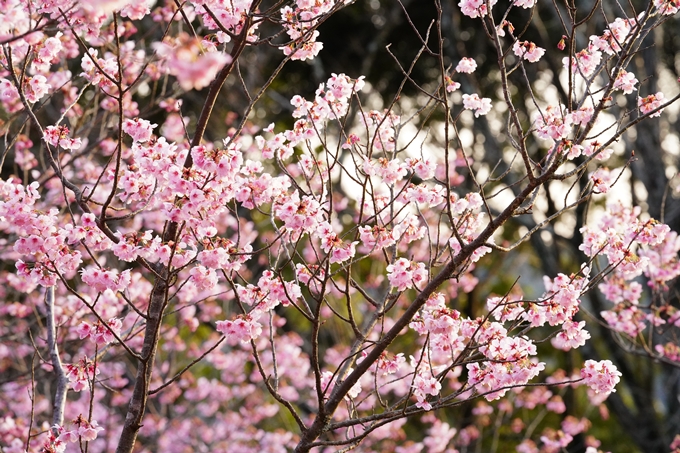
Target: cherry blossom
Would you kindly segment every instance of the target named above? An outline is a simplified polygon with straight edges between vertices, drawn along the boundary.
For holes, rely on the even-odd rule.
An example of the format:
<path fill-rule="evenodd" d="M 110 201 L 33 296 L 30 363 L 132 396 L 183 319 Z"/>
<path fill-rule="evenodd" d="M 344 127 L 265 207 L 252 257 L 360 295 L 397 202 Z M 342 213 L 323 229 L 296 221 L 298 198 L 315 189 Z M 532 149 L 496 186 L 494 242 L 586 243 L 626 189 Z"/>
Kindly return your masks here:
<path fill-rule="evenodd" d="M 604 401 L 623 379 L 601 347 L 583 347 L 608 328 L 626 348 L 669 366 L 680 362 L 676 338 L 680 312 L 672 303 L 672 283 L 680 274 L 680 238 L 669 226 L 651 218 L 655 194 L 648 190 L 645 209 L 617 202 L 628 176 L 618 149 L 633 125 L 643 134 L 646 116 L 658 116 L 676 100 L 676 87 L 664 82 L 664 92 L 633 98 L 627 94 L 655 91 L 649 79 L 634 73 L 644 38 L 679 9 L 676 0 L 655 0 L 640 14 L 607 4 L 578 26 L 582 10 L 565 17 L 557 60 L 546 51 L 562 32 L 545 37 L 532 31 L 545 12 L 532 0 L 515 0 L 493 15 L 496 0 L 460 0 L 460 37 L 455 54 L 471 56 L 449 62 L 444 22 L 435 19 L 412 66 L 395 59 L 403 84 L 377 83 L 376 75 L 323 74 L 329 60 L 313 60 L 324 51 L 325 26 L 337 12 L 361 6 L 345 0 L 301 0 L 265 5 L 251 0 L 139 1 L 7 0 L 0 15 L 0 98 L 6 161 L 0 186 L 0 252 L 6 265 L 0 268 L 0 372 L 9 376 L 0 386 L 0 441 L 7 452 L 70 451 L 295 451 L 350 449 L 365 451 L 440 452 L 484 450 L 495 437 L 510 434 L 509 447 L 525 453 L 573 448 L 573 438 L 584 437 L 588 448 L 599 448 L 599 441 L 589 437 L 590 419 L 607 416 Z M 551 265 L 539 249 L 527 262 L 528 239 L 561 252 Z M 305 62 L 314 86 L 283 69 L 292 59 Z M 393 10 L 420 35 L 411 7 Z M 378 28 L 388 6 L 374 2 L 371 19 Z M 441 414 L 458 406 L 470 416 L 463 421 Z M 564 68 L 551 75 L 542 72 L 560 59 Z M 588 404 L 573 408 L 571 395 Z M 381 46 L 370 57 L 383 62 Z M 489 77 L 474 77 L 480 65 Z M 605 9 L 623 17 L 604 18 Z M 594 349 L 606 360 L 591 360 Z"/>
<path fill-rule="evenodd" d="M 540 60 L 545 53 L 545 49 L 538 47 L 535 43 L 527 41 L 522 42 L 516 41 L 513 46 L 513 50 L 514 54 L 521 58 L 530 62 L 534 63 Z"/>
<path fill-rule="evenodd" d="M 481 98 L 476 94 L 468 95 L 466 93 L 463 97 L 463 104 L 465 109 L 474 110 L 475 117 L 479 117 L 481 115 L 486 115 L 491 109 L 491 99 L 487 98 Z"/>
<path fill-rule="evenodd" d="M 677 1 L 673 0 L 654 0 L 654 5 L 659 9 L 662 14 L 667 15 L 673 15 L 677 13 L 680 8 L 680 6 Z"/>
<path fill-rule="evenodd" d="M 415 377 L 413 387 L 414 391 L 414 395 L 418 401 L 416 406 L 428 411 L 432 408 L 431 404 L 427 401 L 428 395 L 434 396 L 438 395 L 442 387 L 440 382 L 432 376 L 430 376 L 419 374 Z"/>
<path fill-rule="evenodd" d="M 239 316 L 233 321 L 229 320 L 221 321 L 217 321 L 216 326 L 217 330 L 225 335 L 231 344 L 243 343 L 258 338 L 262 332 L 262 326 L 258 321 L 259 316 L 248 316 Z"/>
<path fill-rule="evenodd" d="M 52 146 L 59 147 L 66 150 L 76 150 L 80 148 L 82 144 L 81 138 L 69 138 L 69 129 L 65 126 L 48 126 L 44 132 L 43 139 Z"/>
<path fill-rule="evenodd" d="M 600 168 L 590 175 L 590 178 L 593 182 L 594 186 L 598 191 L 600 193 L 607 193 L 615 180 L 615 176 L 606 168 Z"/>
<path fill-rule="evenodd" d="M 215 77 L 217 73 L 222 67 L 231 62 L 231 57 L 214 49 L 206 48 L 205 43 L 185 35 L 181 35 L 174 46 L 169 44 L 162 43 L 157 46 L 157 53 L 165 59 L 168 73 L 176 77 L 182 90 L 202 89 L 208 85 Z"/>
<path fill-rule="evenodd" d="M 608 394 L 615 391 L 614 387 L 620 380 L 621 374 L 614 366 L 611 361 L 607 360 L 596 362 L 593 360 L 587 360 L 584 364 L 584 366 L 581 371 L 581 376 L 586 384 L 597 393 Z"/>
<path fill-rule="evenodd" d="M 635 89 L 635 85 L 639 82 L 632 73 L 622 70 L 617 74 L 614 86 L 615 89 L 621 89 L 624 94 L 628 94 L 632 93 Z"/>
<path fill-rule="evenodd" d="M 403 291 L 410 288 L 427 279 L 427 275 L 424 263 L 414 263 L 404 258 L 400 258 L 393 264 L 387 266 L 388 278 L 392 286 L 397 288 L 398 291 Z"/>
<path fill-rule="evenodd" d="M 474 72 L 477 68 L 477 64 L 474 59 L 466 57 L 460 60 L 455 69 L 458 72 L 463 73 L 467 73 L 469 74 Z"/>
<path fill-rule="evenodd" d="M 483 0 L 462 0 L 457 4 L 461 9 L 462 13 L 471 18 L 483 17 L 488 14 L 487 7 L 487 3 Z M 492 7 L 496 4 L 496 0 L 491 0 L 488 4 Z"/>
<path fill-rule="evenodd" d="M 139 142 L 147 142 L 151 139 L 152 133 L 152 129 L 158 125 L 152 124 L 148 121 L 143 119 L 135 118 L 134 120 L 126 119 L 123 123 L 123 131 L 132 137 L 134 141 Z"/>
<path fill-rule="evenodd" d="M 661 107 L 664 97 L 663 92 L 658 92 L 643 98 L 641 97 L 638 98 L 638 106 L 642 114 L 647 114 Z M 660 116 L 663 109 L 662 109 L 650 114 L 650 117 L 656 117 Z"/>

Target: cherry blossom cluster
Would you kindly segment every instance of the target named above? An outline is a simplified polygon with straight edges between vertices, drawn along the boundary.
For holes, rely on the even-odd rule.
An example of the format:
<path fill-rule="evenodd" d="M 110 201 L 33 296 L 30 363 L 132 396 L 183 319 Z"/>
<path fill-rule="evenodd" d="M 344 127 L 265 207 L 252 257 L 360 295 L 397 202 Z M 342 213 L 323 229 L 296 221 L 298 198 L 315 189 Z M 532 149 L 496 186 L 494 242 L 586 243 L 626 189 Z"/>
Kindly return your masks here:
<path fill-rule="evenodd" d="M 255 311 L 247 315 L 240 315 L 234 320 L 216 321 L 216 327 L 217 331 L 223 333 L 231 344 L 238 344 L 238 342 L 246 342 L 257 339 L 262 333 L 262 326 L 258 321 L 262 313 L 259 311 Z"/>
<path fill-rule="evenodd" d="M 664 109 L 660 108 L 664 100 L 664 96 L 662 92 L 656 92 L 658 93 L 643 97 L 645 98 L 639 97 L 638 100 L 638 107 L 642 114 L 650 114 L 650 117 L 659 117 Z"/>
<path fill-rule="evenodd" d="M 476 94 L 469 95 L 464 93 L 463 98 L 463 104 L 464 108 L 470 110 L 474 110 L 475 117 L 479 117 L 481 115 L 486 115 L 490 111 L 492 106 L 490 98 L 481 98 Z"/>
<path fill-rule="evenodd" d="M 455 217 L 456 231 L 449 240 L 448 243 L 455 257 L 461 250 L 462 246 L 476 239 L 483 227 L 485 218 L 485 213 L 481 211 L 483 201 L 481 196 L 475 192 L 470 192 L 463 197 L 459 197 L 454 193 L 451 194 L 452 212 Z M 487 246 L 481 246 L 475 249 L 470 257 L 470 262 L 474 263 L 492 250 Z"/>
<path fill-rule="evenodd" d="M 595 284 L 614 307 L 600 314 L 612 329 L 635 338 L 647 329 L 680 327 L 680 312 L 669 305 L 645 305 L 644 275 L 653 294 L 660 296 L 680 273 L 680 238 L 665 225 L 641 219 L 641 211 L 611 204 L 598 224 L 582 228 L 584 253 L 593 262 L 576 273 L 545 277 L 543 295 L 527 301 L 519 289 L 486 299 L 486 311 L 463 316 L 479 275 L 471 273 L 501 235 L 491 235 L 473 252 L 469 246 L 499 218 L 486 186 L 473 193 L 463 189 L 467 173 L 478 169 L 449 135 L 445 154 L 428 139 L 417 147 L 405 134 L 418 120 L 355 96 L 369 85 L 361 78 L 334 73 L 310 98 L 292 97 L 294 126 L 276 133 L 279 123 L 260 130 L 249 114 L 224 137 L 195 134 L 196 117 L 184 107 L 219 76 L 246 68 L 239 49 L 268 43 L 294 61 L 313 59 L 322 48 L 318 26 L 350 0 L 294 0 L 266 11 L 252 0 L 198 0 L 185 3 L 119 0 L 57 0 L 30 2 L 6 0 L 0 13 L 0 101 L 9 118 L 4 135 L 12 136 L 14 163 L 25 175 L 0 181 L 0 222 L 4 259 L 17 267 L 1 270 L 0 315 L 43 339 L 44 328 L 28 322 L 34 316 L 56 322 L 58 349 L 69 384 L 68 413 L 80 414 L 70 426 L 28 425 L 18 413 L 44 420 L 53 402 L 28 382 L 1 384 L 11 401 L 0 401 L 0 441 L 5 451 L 55 451 L 94 441 L 91 450 L 110 451 L 109 427 L 122 427 L 133 395 L 130 362 L 118 360 L 119 353 L 144 351 L 154 294 L 164 296 L 156 361 L 145 362 L 158 411 L 146 411 L 138 434 L 160 451 L 285 451 L 294 449 L 301 436 L 293 429 L 276 429 L 279 409 L 289 407 L 304 431 L 341 383 L 356 371 L 415 300 L 425 303 L 407 323 L 415 342 L 392 342 L 324 418 L 348 425 L 324 431 L 324 439 L 345 439 L 357 432 L 365 442 L 364 451 L 439 452 L 468 449 L 495 415 L 517 436 L 527 428 L 516 411 L 542 410 L 563 418 L 558 429 L 546 428 L 516 448 L 523 452 L 556 451 L 589 429 L 587 420 L 567 415 L 564 384 L 588 386 L 595 405 L 612 392 L 622 376 L 611 362 L 588 360 L 570 376 L 560 370 L 544 379 L 548 387 L 526 385 L 551 366 L 538 359 L 538 329 L 551 333 L 544 346 L 566 351 L 583 346 L 591 336 L 578 316 L 583 294 Z M 587 86 L 590 98 L 569 108 L 556 102 L 531 114 L 526 131 L 555 147 L 548 156 L 558 162 L 593 156 L 605 160 L 613 151 L 591 138 L 599 92 L 642 93 L 645 86 L 623 65 L 613 64 L 654 16 L 677 13 L 677 0 L 653 0 L 654 8 L 633 19 L 615 19 L 601 35 L 583 38 L 587 47 L 563 59 L 565 70 Z M 516 36 L 509 20 L 494 24 L 496 0 L 459 0 L 464 16 L 483 19 L 505 59 L 542 65 L 546 49 Z M 476 425 L 453 427 L 430 413 L 423 416 L 423 441 L 405 440 L 404 418 L 381 426 L 356 421 L 365 415 L 380 421 L 379 405 L 428 411 L 474 399 L 484 400 L 472 410 Z M 455 93 L 484 60 L 464 57 L 433 84 L 456 100 L 464 122 L 492 112 L 492 98 Z M 0 347 L 0 373 L 26 362 L 38 346 Z M 594 193 L 608 193 L 619 172 L 600 167 L 588 175 Z M 661 92 L 636 98 L 640 115 L 659 116 L 667 98 Z M 459 265 L 425 301 L 421 293 L 451 259 Z M 665 361 L 680 361 L 679 348 L 665 337 L 654 348 Z M 34 108 L 39 123 L 13 134 L 23 108 Z M 162 42 L 148 43 L 136 30 L 147 27 L 147 18 L 164 33 Z M 607 89 L 590 93 L 596 75 L 608 80 Z M 513 0 L 508 8 L 533 8 L 536 0 Z M 57 295 L 52 308 L 44 303 L 45 288 Z M 50 148 L 41 162 L 36 136 Z M 33 368 L 52 377 L 56 364 Z M 170 420 L 163 415 L 170 407 L 181 416 Z M 106 416 L 106 440 L 97 421 Z M 247 92 L 253 80 L 240 78 Z M 279 34 L 258 36 L 272 27 Z M 605 270 L 593 277 L 590 267 Z"/>
<path fill-rule="evenodd" d="M 80 442 L 89 442 L 95 440 L 99 434 L 104 428 L 100 426 L 97 421 L 93 420 L 89 421 L 81 414 L 71 422 L 73 426 L 71 430 L 67 430 L 64 426 L 57 425 L 53 427 L 58 435 L 57 441 L 66 444 Z"/>
<path fill-rule="evenodd" d="M 396 262 L 387 266 L 388 279 L 392 287 L 395 287 L 399 292 L 413 287 L 419 287 L 421 283 L 427 281 L 427 271 L 424 263 L 412 262 L 404 258 L 399 258 Z"/>
<path fill-rule="evenodd" d="M 465 73 L 470 74 L 475 71 L 477 67 L 477 63 L 474 59 L 465 57 L 461 59 L 455 67 L 455 71 L 459 73 Z M 447 92 L 454 92 L 460 88 L 460 83 L 453 80 L 452 75 L 445 75 L 445 88 Z"/>
<path fill-rule="evenodd" d="M 439 394 L 442 388 L 441 383 L 430 373 L 421 370 L 414 378 L 413 389 L 413 394 L 417 400 L 416 406 L 425 410 L 429 410 L 432 409 L 432 405 L 427 401 L 428 395 L 435 396 Z"/>
<path fill-rule="evenodd" d="M 116 340 L 114 335 L 120 335 L 122 326 L 121 320 L 117 318 L 112 318 L 107 321 L 105 325 L 100 322 L 92 325 L 84 321 L 79 326 L 76 331 L 81 339 L 89 338 L 99 345 L 106 345 Z"/>
<path fill-rule="evenodd" d="M 286 6 L 281 9 L 281 20 L 288 36 L 291 40 L 289 44 L 280 47 L 284 54 L 291 57 L 294 60 L 302 60 L 302 61 L 316 57 L 323 47 L 322 43 L 317 41 L 319 34 L 316 28 L 322 18 L 335 8 L 348 2 L 348 0 L 324 0 L 320 1 L 304 0 L 295 0 L 295 7 Z"/>
<path fill-rule="evenodd" d="M 206 27 L 212 30 L 218 30 L 216 36 L 220 43 L 230 42 L 232 36 L 240 34 L 245 24 L 244 20 L 250 9 L 252 4 L 252 0 L 238 0 L 233 2 L 211 1 L 192 1 L 195 13 L 200 15 L 203 23 Z M 255 26 L 248 30 L 248 34 L 251 35 L 255 32 Z"/>
<path fill-rule="evenodd" d="M 552 106 L 552 105 L 541 111 L 534 121 L 535 132 L 538 137 L 547 141 L 551 144 L 557 141 L 568 138 L 572 131 L 572 127 L 579 125 L 584 126 L 591 120 L 593 113 L 593 108 L 588 106 L 583 106 L 579 110 L 568 112 L 565 106 Z M 568 158 L 573 159 L 581 154 L 589 155 L 581 145 L 571 144 L 568 148 Z"/>
<path fill-rule="evenodd" d="M 487 322 L 480 318 L 473 320 L 461 317 L 459 312 L 446 307 L 444 295 L 436 292 L 428 300 L 424 308 L 409 326 L 427 340 L 427 357 L 431 363 L 444 366 L 452 360 L 459 360 L 462 352 L 477 349 L 490 361 L 468 363 L 468 384 L 472 386 L 490 402 L 503 397 L 509 389 L 523 386 L 540 373 L 546 366 L 534 358 L 537 352 L 534 343 L 527 337 L 512 337 L 500 322 Z M 428 410 L 432 407 L 426 400 L 428 395 L 437 396 L 441 387 L 435 386 L 431 377 L 416 379 L 419 386 L 414 393 L 418 401 L 418 406 Z M 564 330 L 568 332 L 571 326 L 567 325 Z M 469 348 L 473 344 L 477 344 L 477 348 Z"/>
<path fill-rule="evenodd" d="M 680 4 L 679 6 L 677 0 L 654 0 L 654 6 L 664 15 L 673 15 L 677 13 L 680 9 Z"/>
<path fill-rule="evenodd" d="M 607 394 L 615 391 L 615 386 L 620 380 L 621 374 L 613 365 L 610 360 L 604 360 L 596 363 L 594 360 L 587 360 L 584 364 L 584 366 L 581 371 L 581 375 L 584 380 L 584 383 L 590 387 L 596 393 L 600 393 Z"/>
<path fill-rule="evenodd" d="M 64 366 L 67 379 L 68 377 L 70 388 L 76 392 L 80 392 L 83 390 L 91 390 L 92 381 L 100 372 L 100 368 L 92 361 L 86 357 L 82 357 L 79 362 L 71 364 L 67 364 Z"/>
<path fill-rule="evenodd" d="M 270 159 L 276 156 L 282 159 L 286 159 L 292 155 L 292 148 L 305 141 L 316 137 L 324 130 L 327 122 L 336 120 L 342 117 L 347 113 L 351 96 L 355 93 L 361 91 L 365 84 L 363 77 L 354 80 L 343 74 L 333 74 L 331 78 L 317 89 L 314 101 L 307 101 L 297 94 L 290 100 L 295 109 L 292 116 L 299 119 L 295 122 L 293 129 L 285 131 L 268 140 L 261 136 L 256 137 L 257 143 L 261 150 L 263 159 Z"/>
<path fill-rule="evenodd" d="M 668 226 L 657 222 L 651 219 L 646 221 L 640 220 L 640 208 L 630 209 L 618 203 L 609 204 L 607 212 L 597 225 L 582 227 L 584 241 L 581 248 L 589 257 L 599 255 L 605 257 L 608 264 L 615 269 L 597 286 L 613 307 L 600 313 L 612 330 L 627 334 L 631 338 L 635 338 L 649 327 L 675 323 L 674 313 L 663 308 L 659 311 L 649 311 L 640 305 L 644 287 L 636 279 L 643 274 L 647 277 L 649 286 L 655 291 L 665 290 L 666 283 L 680 275 L 680 266 L 678 256 L 680 245 L 677 233 L 670 231 Z M 657 348 L 657 352 L 665 352 L 664 348 Z"/>
<path fill-rule="evenodd" d="M 44 131 L 43 139 L 49 144 L 56 147 L 59 147 L 65 150 L 78 150 L 82 145 L 82 140 L 79 138 L 69 138 L 69 128 L 66 126 L 48 126 Z"/>
<path fill-rule="evenodd" d="M 236 285 L 236 292 L 239 302 L 253 308 L 245 315 L 239 315 L 233 320 L 217 321 L 217 331 L 224 333 L 231 344 L 255 340 L 262 332 L 262 326 L 258 321 L 263 315 L 270 312 L 279 305 L 286 307 L 297 302 L 302 295 L 300 287 L 295 282 L 284 281 L 281 277 L 277 277 L 272 271 L 265 271 L 259 280 L 257 286 L 250 284 L 246 286 Z"/>
<path fill-rule="evenodd" d="M 446 363 L 451 357 L 455 357 L 462 352 L 477 326 L 468 319 L 462 319 L 459 312 L 446 306 L 444 294 L 435 292 L 428 300 L 424 308 L 408 326 L 422 336 L 429 336 L 429 342 L 428 346 L 435 363 Z"/>
<path fill-rule="evenodd" d="M 487 3 L 485 0 L 461 0 L 458 4 L 463 14 L 471 18 L 485 17 L 488 13 L 487 5 L 493 8 L 497 2 L 497 0 L 492 0 Z"/>
<path fill-rule="evenodd" d="M 114 81 L 119 70 L 118 62 L 115 56 L 111 52 L 106 52 L 104 58 L 100 58 L 96 49 L 90 48 L 87 53 L 83 55 L 81 62 L 81 67 L 83 71 L 80 75 L 93 84 L 98 86 L 103 89 L 114 89 Z"/>
<path fill-rule="evenodd" d="M 524 60 L 534 63 L 540 60 L 545 53 L 545 49 L 538 47 L 535 43 L 527 41 L 521 42 L 517 40 L 513 46 L 513 50 L 514 54 Z"/>
<path fill-rule="evenodd" d="M 0 186 L 0 217 L 3 221 L 0 226 L 6 233 L 18 235 L 14 244 L 14 250 L 20 255 L 31 256 L 31 261 L 19 259 L 15 263 L 19 275 L 27 280 L 32 285 L 52 286 L 57 280 L 56 270 L 65 275 L 73 275 L 81 263 L 81 252 L 70 247 L 73 241 L 73 232 L 72 225 L 68 224 L 63 228 L 58 228 L 58 213 L 56 208 L 45 214 L 35 206 L 40 196 L 37 191 L 38 183 L 33 183 L 26 187 L 11 180 L 2 182 Z M 28 291 L 32 290 L 31 286 L 24 288 Z"/>
<path fill-rule="evenodd" d="M 213 44 L 206 40 L 200 40 L 185 33 L 167 42 L 158 43 L 155 49 L 158 56 L 162 59 L 159 65 L 159 70 L 175 76 L 181 88 L 188 91 L 193 89 L 200 90 L 211 84 L 220 69 L 232 61 L 230 56 L 218 50 Z"/>

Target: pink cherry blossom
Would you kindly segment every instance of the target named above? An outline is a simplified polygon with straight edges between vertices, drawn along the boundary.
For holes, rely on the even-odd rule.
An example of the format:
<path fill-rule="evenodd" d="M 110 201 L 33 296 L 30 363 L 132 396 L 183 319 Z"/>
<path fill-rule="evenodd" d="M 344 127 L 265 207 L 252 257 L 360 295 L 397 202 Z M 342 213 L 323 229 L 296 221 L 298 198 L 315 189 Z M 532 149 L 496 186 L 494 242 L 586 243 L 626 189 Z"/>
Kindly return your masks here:
<path fill-rule="evenodd" d="M 604 401 L 622 377 L 609 361 L 596 362 L 568 352 L 609 331 L 644 367 L 647 360 L 680 364 L 680 312 L 674 304 L 673 281 L 680 276 L 680 236 L 649 215 L 658 210 L 671 220 L 675 193 L 668 189 L 665 209 L 650 189 L 644 207 L 626 206 L 630 188 L 619 144 L 648 132 L 647 117 L 676 102 L 677 87 L 663 78 L 665 95 L 627 97 L 651 82 L 633 75 L 647 36 L 664 34 L 678 8 L 678 0 L 654 0 L 637 14 L 630 5 L 604 3 L 589 16 L 563 14 L 561 27 L 533 0 L 514 0 L 493 13 L 497 0 L 459 0 L 460 11 L 437 20 L 437 8 L 401 8 L 370 1 L 369 27 L 347 41 L 343 27 L 329 27 L 343 10 L 354 24 L 352 0 L 297 0 L 261 3 L 250 0 L 135 1 L 127 0 L 6 0 L 0 13 L 0 133 L 5 139 L 4 179 L 0 180 L 0 337 L 0 444 L 9 453 L 84 451 L 194 451 L 281 452 L 313 449 L 445 453 L 481 451 L 496 444 L 525 453 L 576 448 L 608 448 L 591 436 L 608 415 Z M 386 19 L 408 25 L 401 43 L 353 54 L 365 68 L 393 53 L 396 74 L 361 76 L 322 72 L 350 61 L 342 53 L 315 60 L 321 52 L 372 42 L 371 29 L 392 30 Z M 437 409 L 457 406 L 469 416 L 459 420 Z M 535 279 L 542 262 L 547 265 L 543 291 Z M 593 348 L 606 360 L 611 344 Z M 585 403 L 569 408 L 565 393 Z M 531 245 L 547 246 L 527 260 Z M 534 33 L 544 20 L 551 34 Z M 443 29 L 454 18 L 454 35 Z M 559 56 L 544 51 L 557 43 Z M 328 31 L 339 33 L 328 47 Z M 637 177 L 639 193 L 648 181 Z"/>
<path fill-rule="evenodd" d="M 420 263 L 412 262 L 404 258 L 400 258 L 393 264 L 387 266 L 388 278 L 392 286 L 397 288 L 398 291 L 403 291 L 414 286 L 419 286 L 420 283 L 426 281 L 427 275 L 424 264 Z"/>
<path fill-rule="evenodd" d="M 581 370 L 581 376 L 586 384 L 597 393 L 608 394 L 615 391 L 614 387 L 620 380 L 621 374 L 609 360 L 603 360 L 599 362 L 595 362 L 594 360 L 586 360 L 584 366 Z"/>
<path fill-rule="evenodd" d="M 571 59 L 567 57 L 563 58 L 563 64 L 566 69 L 571 65 L 572 73 L 579 75 L 585 78 L 591 76 L 600 64 L 602 60 L 602 52 L 592 45 L 587 48 L 580 51 L 574 56 Z"/>
<path fill-rule="evenodd" d="M 257 338 L 262 334 L 262 326 L 258 321 L 259 315 L 252 316 L 250 315 L 240 315 L 234 320 L 216 321 L 216 330 L 222 333 L 227 337 L 230 344 L 244 343 Z"/>
<path fill-rule="evenodd" d="M 586 341 L 590 338 L 590 334 L 582 328 L 585 326 L 585 321 L 578 322 L 566 321 L 563 325 L 563 330 L 551 339 L 551 344 L 558 349 L 569 350 L 573 348 L 577 348 L 584 345 Z"/>
<path fill-rule="evenodd" d="M 664 100 L 664 96 L 662 92 L 658 92 L 643 98 L 638 96 L 638 107 L 642 114 L 647 114 L 659 108 Z M 651 114 L 650 117 L 657 117 L 661 115 L 663 109 L 661 109 Z"/>
<path fill-rule="evenodd" d="M 516 41 L 513 46 L 513 50 L 514 54 L 522 59 L 526 60 L 533 63 L 539 61 L 545 53 L 545 49 L 538 47 L 535 43 L 527 41 L 522 42 L 520 41 Z"/>
<path fill-rule="evenodd" d="M 69 129 L 65 126 L 49 126 L 45 128 L 43 138 L 46 142 L 53 146 L 58 146 L 66 150 L 76 150 L 81 147 L 82 143 L 80 138 L 69 138 Z"/>
<path fill-rule="evenodd" d="M 467 73 L 469 74 L 474 72 L 477 68 L 477 64 L 474 59 L 465 57 L 460 60 L 455 69 L 455 71 L 462 73 Z"/>
<path fill-rule="evenodd" d="M 606 168 L 600 168 L 590 175 L 590 178 L 593 182 L 595 189 L 600 193 L 606 193 L 610 190 L 611 185 L 615 180 L 615 176 Z"/>
<path fill-rule="evenodd" d="M 134 119 L 126 119 L 123 123 L 123 131 L 132 137 L 134 141 L 139 142 L 146 142 L 150 140 L 152 135 L 152 130 L 158 125 L 152 124 L 148 121 L 143 119 L 136 118 Z"/>
<path fill-rule="evenodd" d="M 485 0 L 461 0 L 458 4 L 463 14 L 471 18 L 483 17 L 487 15 L 487 4 Z M 497 2 L 496 0 L 492 0 L 488 3 L 492 8 Z"/>
<path fill-rule="evenodd" d="M 47 82 L 47 79 L 42 75 L 35 75 L 35 76 L 27 78 L 23 90 L 27 100 L 32 103 L 34 103 L 38 101 L 44 97 L 50 91 L 51 87 Z"/>
<path fill-rule="evenodd" d="M 665 15 L 673 15 L 677 13 L 680 8 L 680 4 L 678 4 L 677 0 L 654 0 L 654 6 L 659 9 L 660 12 Z"/>
<path fill-rule="evenodd" d="M 416 406 L 425 410 L 429 410 L 433 407 L 427 400 L 428 395 L 434 396 L 438 395 L 442 387 L 440 382 L 434 377 L 429 375 L 418 374 L 415 378 L 413 383 L 414 395 L 417 400 Z"/>
<path fill-rule="evenodd" d="M 157 51 L 166 61 L 168 72 L 176 78 L 183 90 L 202 89 L 209 85 L 222 67 L 231 62 L 231 57 L 215 49 L 205 48 L 204 43 L 187 35 L 182 35 L 174 46 L 164 43 L 158 45 Z"/>
<path fill-rule="evenodd" d="M 104 428 L 100 427 L 97 422 L 93 420 L 93 421 L 89 423 L 85 421 L 80 425 L 78 429 L 78 433 L 81 438 L 84 442 L 92 441 L 96 439 L 100 431 L 104 431 Z"/>
<path fill-rule="evenodd" d="M 624 94 L 628 94 L 632 93 L 635 89 L 635 84 L 639 83 L 637 79 L 633 73 L 627 72 L 625 70 L 621 70 L 616 77 L 614 85 L 614 88 L 622 90 Z"/>
<path fill-rule="evenodd" d="M 491 99 L 487 98 L 481 98 L 476 94 L 469 95 L 465 94 L 463 96 L 463 102 L 464 108 L 470 110 L 474 110 L 475 117 L 479 117 L 481 115 L 486 115 L 491 109 Z"/>

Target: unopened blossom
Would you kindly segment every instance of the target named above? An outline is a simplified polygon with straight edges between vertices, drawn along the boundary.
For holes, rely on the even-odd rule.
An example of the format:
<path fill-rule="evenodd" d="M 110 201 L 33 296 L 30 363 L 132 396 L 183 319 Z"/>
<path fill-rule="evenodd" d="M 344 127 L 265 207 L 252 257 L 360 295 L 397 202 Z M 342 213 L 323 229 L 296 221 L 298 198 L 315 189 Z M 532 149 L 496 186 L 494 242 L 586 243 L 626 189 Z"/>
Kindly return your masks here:
<path fill-rule="evenodd" d="M 558 43 L 557 48 L 562 51 L 563 50 L 564 50 L 566 46 L 566 42 L 565 42 L 567 38 L 564 34 Z"/>

